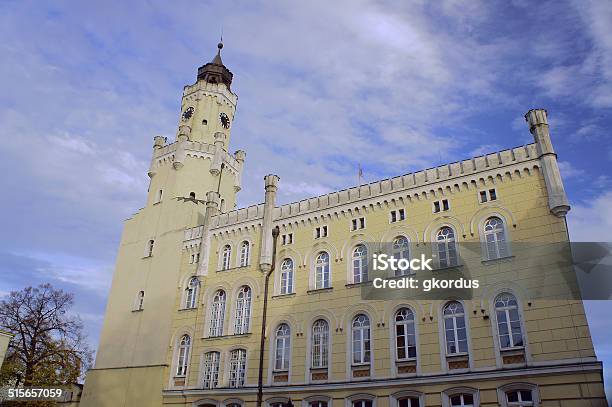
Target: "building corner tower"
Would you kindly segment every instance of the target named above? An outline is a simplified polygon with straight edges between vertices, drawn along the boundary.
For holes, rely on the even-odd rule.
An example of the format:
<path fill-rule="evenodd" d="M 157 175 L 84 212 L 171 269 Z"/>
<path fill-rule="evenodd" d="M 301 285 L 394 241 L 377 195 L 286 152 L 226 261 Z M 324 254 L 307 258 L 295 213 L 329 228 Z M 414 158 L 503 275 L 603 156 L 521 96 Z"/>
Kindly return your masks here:
<path fill-rule="evenodd" d="M 212 61 L 199 67 L 195 84 L 184 86 L 180 115 L 174 142 L 167 143 L 167 138 L 159 136 L 154 137 L 152 158 L 148 173 L 150 184 L 145 206 L 125 221 L 94 368 L 88 371 L 81 403 L 86 406 L 162 405 L 161 395 L 168 367 L 167 354 L 172 340 L 170 332 L 182 257 L 182 246 L 186 230 L 196 225 L 205 225 L 211 214 L 233 209 L 236 204 L 236 194 L 241 188 L 241 176 L 246 155 L 243 151 L 228 152 L 231 129 L 236 110 L 238 96 L 231 90 L 233 74 L 222 62 L 221 51 L 223 44 L 219 42 L 217 52 Z"/>

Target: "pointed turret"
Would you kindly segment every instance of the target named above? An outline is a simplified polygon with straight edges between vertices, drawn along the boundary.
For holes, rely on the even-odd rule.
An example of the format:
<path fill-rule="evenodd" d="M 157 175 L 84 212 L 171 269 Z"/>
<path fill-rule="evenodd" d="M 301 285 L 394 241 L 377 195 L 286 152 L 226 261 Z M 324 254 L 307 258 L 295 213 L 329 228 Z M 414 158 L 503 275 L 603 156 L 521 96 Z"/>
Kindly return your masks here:
<path fill-rule="evenodd" d="M 232 72 L 223 64 L 220 53 L 224 43 L 220 42 L 218 45 L 218 51 L 212 61 L 200 67 L 198 70 L 197 80 L 203 80 L 209 83 L 222 83 L 226 85 L 229 90 L 230 88 L 233 76 Z"/>

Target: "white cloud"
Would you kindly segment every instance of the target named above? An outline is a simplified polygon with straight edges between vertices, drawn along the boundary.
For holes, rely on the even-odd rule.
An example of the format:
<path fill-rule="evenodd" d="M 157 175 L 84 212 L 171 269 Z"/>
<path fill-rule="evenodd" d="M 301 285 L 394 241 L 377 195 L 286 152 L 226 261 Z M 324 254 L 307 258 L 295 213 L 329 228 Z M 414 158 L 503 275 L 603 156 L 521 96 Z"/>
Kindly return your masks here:
<path fill-rule="evenodd" d="M 577 168 L 571 163 L 567 161 L 559 161 L 558 164 L 561 175 L 564 179 L 573 178 L 577 178 L 581 177 L 585 175 L 585 171 Z"/>
<path fill-rule="evenodd" d="M 610 205 L 612 198 L 612 192 L 605 192 L 587 203 L 574 204 L 567 217 L 570 236 L 572 241 L 581 242 L 612 242 L 612 205 Z"/>

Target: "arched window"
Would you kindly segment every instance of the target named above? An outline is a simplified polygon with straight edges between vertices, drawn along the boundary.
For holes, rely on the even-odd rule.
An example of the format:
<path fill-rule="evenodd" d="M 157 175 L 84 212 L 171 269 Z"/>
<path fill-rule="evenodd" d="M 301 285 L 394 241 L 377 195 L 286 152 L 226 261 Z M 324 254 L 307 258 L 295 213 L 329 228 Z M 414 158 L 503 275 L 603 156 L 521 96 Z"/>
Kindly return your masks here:
<path fill-rule="evenodd" d="M 449 227 L 442 227 L 437 233 L 436 237 L 437 247 L 437 252 L 440 268 L 451 267 L 457 265 L 457 254 L 455 236 L 453 229 Z"/>
<path fill-rule="evenodd" d="M 294 268 L 292 259 L 284 259 L 281 265 L 280 286 L 280 294 L 288 294 L 293 292 Z"/>
<path fill-rule="evenodd" d="M 533 395 L 532 390 L 511 390 L 506 392 L 507 406 L 534 406 Z"/>
<path fill-rule="evenodd" d="M 190 199 L 194 199 L 194 200 L 196 199 L 196 195 L 195 192 L 190 192 L 189 197 L 190 195 Z"/>
<path fill-rule="evenodd" d="M 288 325 L 283 323 L 284 324 L 279 325 L 276 331 L 275 336 L 275 370 L 288 370 L 290 362 L 290 329 Z"/>
<path fill-rule="evenodd" d="M 147 246 L 145 254 L 145 257 L 150 257 L 153 255 L 154 245 L 154 240 L 149 240 Z"/>
<path fill-rule="evenodd" d="M 501 349 L 523 346 L 523 341 L 520 318 L 517 301 L 515 297 L 508 293 L 502 293 L 495 298 L 495 308 L 497 321 L 499 341 Z"/>
<path fill-rule="evenodd" d="M 246 358 L 247 354 L 245 349 L 235 349 L 230 352 L 230 358 L 229 381 L 229 386 L 233 388 L 238 388 L 244 386 L 246 371 Z"/>
<path fill-rule="evenodd" d="M 324 401 L 311 401 L 313 402 L 309 402 L 308 407 L 328 407 L 328 402 Z"/>
<path fill-rule="evenodd" d="M 474 395 L 469 393 L 459 393 L 461 394 L 456 394 L 449 397 L 450 401 L 450 406 L 453 407 L 475 407 L 474 404 Z"/>
<path fill-rule="evenodd" d="M 245 267 L 249 264 L 250 246 L 249 242 L 244 240 L 241 244 L 240 253 L 240 265 L 241 267 Z"/>
<path fill-rule="evenodd" d="M 311 358 L 312 368 L 325 368 L 328 366 L 329 338 L 329 326 L 326 320 L 320 319 L 315 321 L 312 327 Z"/>
<path fill-rule="evenodd" d="M 206 389 L 212 389 L 217 387 L 218 383 L 219 373 L 220 357 L 220 353 L 215 351 L 208 352 L 204 355 L 203 378 L 203 387 Z"/>
<path fill-rule="evenodd" d="M 180 377 L 184 377 L 186 375 L 189 361 L 189 356 L 191 344 L 191 339 L 189 335 L 186 334 L 181 337 L 179 344 L 177 355 L 176 376 Z"/>
<path fill-rule="evenodd" d="M 225 313 L 226 295 L 225 291 L 219 289 L 214 295 L 211 308 L 210 315 L 209 335 L 213 337 L 223 335 L 223 329 Z"/>
<path fill-rule="evenodd" d="M 328 288 L 330 287 L 330 269 L 329 254 L 326 252 L 321 252 L 316 256 L 315 267 L 315 289 Z"/>
<path fill-rule="evenodd" d="M 467 353 L 468 349 L 466 331 L 466 325 L 464 309 L 461 303 L 457 301 L 454 301 L 447 303 L 443 309 L 443 314 L 447 355 L 451 355 L 461 353 Z"/>
<path fill-rule="evenodd" d="M 368 257 L 366 245 L 360 244 L 353 250 L 352 258 L 353 270 L 353 283 L 359 283 L 363 282 L 368 281 Z"/>
<path fill-rule="evenodd" d="M 373 401 L 371 400 L 354 400 L 356 401 L 352 401 L 352 407 L 373 407 Z"/>
<path fill-rule="evenodd" d="M 352 344 L 353 364 L 368 364 L 370 361 L 370 322 L 368 317 L 363 314 L 359 314 L 352 320 Z"/>
<path fill-rule="evenodd" d="M 198 277 L 192 277 L 189 281 L 185 290 L 185 302 L 184 307 L 189 309 L 196 307 L 197 299 L 197 294 L 199 283 Z"/>
<path fill-rule="evenodd" d="M 486 247 L 486 255 L 487 259 L 493 259 L 502 258 L 508 256 L 508 249 L 506 240 L 504 222 L 498 217 L 490 217 L 485 222 L 483 231 Z"/>
<path fill-rule="evenodd" d="M 249 286 L 242 286 L 238 292 L 237 297 L 235 315 L 235 319 L 234 330 L 235 334 L 244 334 L 249 332 L 250 317 L 251 309 L 251 304 L 252 292 Z"/>
<path fill-rule="evenodd" d="M 223 248 L 222 253 L 222 265 L 221 270 L 226 270 L 230 269 L 231 265 L 231 246 L 226 244 Z"/>
<path fill-rule="evenodd" d="M 415 327 L 414 314 L 410 308 L 402 308 L 395 313 L 395 328 L 397 359 L 399 361 L 414 358 L 416 358 L 416 342 Z"/>
<path fill-rule="evenodd" d="M 393 243 L 392 252 L 393 257 L 397 259 L 403 259 L 410 260 L 409 243 L 407 238 L 403 236 L 399 236 L 394 239 Z M 396 276 L 411 274 L 409 269 L 403 270 L 398 267 L 394 272 Z"/>

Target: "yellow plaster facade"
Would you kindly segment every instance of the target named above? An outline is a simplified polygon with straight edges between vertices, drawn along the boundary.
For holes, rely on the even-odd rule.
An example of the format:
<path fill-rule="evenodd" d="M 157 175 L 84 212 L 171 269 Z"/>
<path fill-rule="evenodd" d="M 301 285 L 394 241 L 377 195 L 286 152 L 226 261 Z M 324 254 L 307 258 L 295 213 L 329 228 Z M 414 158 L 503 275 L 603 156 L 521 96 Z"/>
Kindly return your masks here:
<path fill-rule="evenodd" d="M 518 248 L 520 243 L 569 241 L 564 217 L 569 209 L 549 135 L 545 110 L 532 110 L 526 115 L 535 143 L 280 206 L 275 205 L 276 190 L 283 187 L 275 175 L 265 177 L 265 203 L 234 210 L 245 157 L 244 152 L 228 153 L 230 131 L 238 97 L 230 90 L 231 75 L 217 54 L 214 61 L 200 68 L 196 84 L 185 87 L 175 143 L 156 137 L 149 175 L 151 179 L 147 204 L 125 223 L 95 366 L 88 373 L 81 403 L 87 406 L 256 406 L 265 275 L 273 261 L 272 228 L 280 230 L 269 291 L 263 371 L 263 400 L 266 407 L 291 402 L 296 406 L 359 407 L 480 405 L 605 406 L 601 363 L 596 359 L 581 300 L 534 299 L 508 281 L 520 280 L 531 267 Z M 411 243 L 411 257 L 431 256 L 441 227 L 453 229 L 456 243 L 482 242 L 484 223 L 492 217 L 502 220 L 506 240 L 516 251 L 489 262 L 480 256 L 461 258 L 492 287 L 482 298 L 458 301 L 463 309 L 465 351 L 449 352 L 446 343 L 444 307 L 448 300 L 362 300 L 362 287 L 372 282 L 354 283 L 352 258 L 355 248 L 362 243 L 371 254 L 401 235 Z M 519 343 L 502 349 L 496 301 L 503 292 L 514 297 Z M 396 317 L 400 309 L 411 310 L 414 356 L 403 358 L 398 355 Z M 355 363 L 355 319 L 361 315 L 367 319 L 369 346 Z M 316 345 L 315 322 L 326 323 L 325 345 Z M 327 269 L 316 270 L 320 253 L 328 253 Z M 493 194 L 483 204 L 481 192 L 493 190 Z"/>

